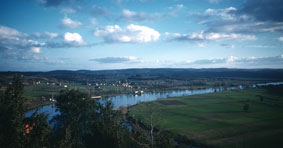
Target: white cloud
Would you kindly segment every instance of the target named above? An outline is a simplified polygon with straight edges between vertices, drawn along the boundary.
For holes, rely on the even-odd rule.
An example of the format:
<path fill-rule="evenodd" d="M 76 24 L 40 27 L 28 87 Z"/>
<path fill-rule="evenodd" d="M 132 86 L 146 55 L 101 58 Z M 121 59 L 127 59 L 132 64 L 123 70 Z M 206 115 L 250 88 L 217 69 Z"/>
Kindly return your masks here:
<path fill-rule="evenodd" d="M 140 63 L 144 61 L 136 57 L 132 56 L 124 56 L 122 57 L 110 57 L 100 58 L 90 59 L 90 61 L 93 61 L 106 64 L 113 63 Z"/>
<path fill-rule="evenodd" d="M 72 33 L 68 32 L 64 34 L 64 40 L 65 42 L 77 45 L 81 45 L 85 44 L 83 40 L 81 35 L 77 33 Z"/>
<path fill-rule="evenodd" d="M 236 34 L 234 33 L 229 34 L 221 33 L 209 33 L 205 35 L 205 39 L 210 40 L 256 40 L 256 37 L 251 35 Z"/>
<path fill-rule="evenodd" d="M 201 48 L 206 47 L 206 44 L 202 42 L 196 42 L 197 46 L 199 46 Z"/>
<path fill-rule="evenodd" d="M 151 14 L 142 12 L 136 12 L 126 9 L 124 9 L 121 14 L 119 18 L 117 19 L 122 20 L 124 20 L 130 22 L 134 22 L 149 21 L 161 19 L 166 17 L 167 15 L 168 14 L 154 13 L 149 13 Z"/>
<path fill-rule="evenodd" d="M 223 43 L 225 44 L 219 44 L 222 46 L 228 48 L 235 48 L 235 45 L 231 44 L 227 44 Z"/>
<path fill-rule="evenodd" d="M 278 55 L 280 56 L 264 57 L 252 57 L 254 56 L 248 57 L 242 57 L 242 58 L 231 56 L 223 58 L 222 58 L 202 59 L 193 61 L 189 60 L 186 60 L 182 62 L 183 64 L 192 67 L 221 67 L 248 68 L 283 68 L 282 66 L 283 64 L 283 55 Z"/>
<path fill-rule="evenodd" d="M 153 29 L 145 26 L 141 26 L 132 24 L 130 25 L 129 25 L 124 28 L 120 28 L 120 26 L 118 25 L 111 26 L 107 26 L 103 28 L 97 29 L 94 33 L 94 35 L 98 37 L 102 37 L 104 40 L 104 42 L 111 43 L 119 42 L 122 43 L 138 43 L 155 41 L 159 39 L 160 35 L 160 33 Z"/>
<path fill-rule="evenodd" d="M 164 34 L 172 38 L 168 40 L 185 41 L 209 41 L 216 40 L 214 41 L 232 40 L 236 40 L 240 41 L 249 40 L 256 40 L 256 37 L 252 35 L 248 35 L 232 33 L 216 33 L 212 32 L 210 33 L 206 33 L 204 31 L 197 33 L 195 32 L 189 35 L 189 34 L 167 33 Z"/>
<path fill-rule="evenodd" d="M 131 17 L 137 15 L 137 13 L 126 9 L 125 8 L 122 12 L 122 15 L 126 17 Z"/>
<path fill-rule="evenodd" d="M 45 34 L 51 38 L 55 38 L 58 37 L 58 34 L 56 33 L 45 32 Z"/>
<path fill-rule="evenodd" d="M 67 14 L 71 14 L 76 13 L 76 10 L 72 8 L 62 8 L 61 11 L 62 13 Z"/>
<path fill-rule="evenodd" d="M 227 58 L 226 62 L 228 63 L 233 62 L 239 59 L 239 58 L 232 56 L 231 56 Z"/>
<path fill-rule="evenodd" d="M 51 39 L 55 38 L 59 36 L 57 33 L 46 32 L 42 33 L 37 32 L 33 33 L 29 35 L 31 38 L 42 39 L 51 38 Z"/>
<path fill-rule="evenodd" d="M 83 25 L 82 24 L 82 23 L 78 21 L 75 21 L 67 17 L 64 17 L 61 21 L 63 26 L 67 28 L 71 28 L 72 29 L 77 28 Z"/>
<path fill-rule="evenodd" d="M 19 48 L 23 49 L 27 49 L 31 47 L 38 47 L 43 46 L 46 44 L 33 40 L 29 39 L 30 34 L 27 34 L 20 32 L 15 29 L 9 27 L 3 26 L 0 25 L 0 45 L 4 47 L 6 47 L 10 49 L 15 48 L 15 49 Z"/>
<path fill-rule="evenodd" d="M 238 10 L 237 9 L 233 7 L 228 7 L 230 8 L 220 9 L 210 9 L 210 8 L 205 11 L 204 15 L 207 16 L 218 16 L 223 18 L 224 19 L 233 20 L 235 17 L 235 15 L 230 12 L 234 12 Z"/>
<path fill-rule="evenodd" d="M 253 60 L 258 59 L 256 57 L 252 56 L 253 57 L 249 57 L 246 59 Z"/>
<path fill-rule="evenodd" d="M 269 45 L 248 45 L 244 47 L 253 48 L 275 48 L 275 46 Z"/>
<path fill-rule="evenodd" d="M 76 33 L 65 34 L 63 39 L 63 35 L 59 35 L 56 33 L 44 32 L 46 33 L 33 33 L 31 34 L 23 33 L 13 28 L 8 27 L 0 25 L 0 59 L 12 59 L 22 61 L 34 62 L 49 63 L 54 63 L 54 60 L 50 61 L 47 57 L 42 54 L 40 54 L 41 52 L 41 48 L 65 48 L 76 47 L 87 46 L 89 45 L 85 43 L 80 35 Z M 53 39 L 55 38 L 58 37 L 58 42 L 54 42 Z M 34 40 L 36 39 L 40 39 L 40 41 Z M 48 40 L 51 38 L 53 40 Z"/>
<path fill-rule="evenodd" d="M 188 64 L 193 62 L 190 60 L 186 60 L 185 63 L 189 63 Z"/>
<path fill-rule="evenodd" d="M 183 4 L 178 4 L 176 5 L 177 9 L 182 9 L 184 7 Z"/>
<path fill-rule="evenodd" d="M 31 35 L 23 33 L 15 29 L 9 27 L 3 26 L 0 25 L 0 57 L 3 58 L 21 60 L 26 60 L 33 61 L 39 59 L 41 60 L 44 57 L 40 56 L 34 55 L 34 53 L 40 53 L 40 47 L 45 46 L 45 43 L 43 43 L 33 40 L 29 39 Z"/>
<path fill-rule="evenodd" d="M 34 53 L 40 53 L 41 52 L 40 47 L 31 47 L 31 51 Z"/>
<path fill-rule="evenodd" d="M 24 34 L 20 32 L 15 29 L 0 25 L 0 36 L 2 37 L 6 37 L 6 38 L 10 37 L 14 37 L 21 36 Z"/>
<path fill-rule="evenodd" d="M 180 12 L 184 7 L 184 5 L 182 4 L 178 4 L 168 8 L 170 9 L 170 10 L 166 12 L 155 12 L 151 13 L 139 11 L 140 12 L 127 9 L 121 9 L 123 10 L 119 13 L 114 13 L 107 8 L 94 5 L 92 7 L 91 14 L 95 17 L 103 17 L 107 19 L 108 20 L 116 21 L 120 21 L 125 22 L 123 21 L 132 22 L 136 22 L 151 21 L 155 21 L 168 18 L 177 16 L 178 12 Z"/>
<path fill-rule="evenodd" d="M 264 21 L 260 21 L 255 18 L 256 17 L 248 13 L 242 13 L 241 8 L 239 10 L 233 7 L 227 7 L 229 8 L 221 9 L 208 9 L 203 12 L 204 13 L 197 13 L 192 15 L 197 18 L 199 21 L 198 23 L 203 25 L 207 28 L 206 32 L 214 32 L 233 33 L 250 33 L 271 32 L 282 32 L 283 30 L 283 22 Z M 274 17 L 278 16 L 279 15 L 274 13 Z M 262 13 L 263 12 L 258 12 L 258 10 L 254 12 Z"/>
<path fill-rule="evenodd" d="M 279 37 L 278 40 L 282 42 L 283 42 L 283 37 Z"/>
<path fill-rule="evenodd" d="M 8 52 L 17 51 L 17 50 L 22 52 L 17 52 L 20 54 L 24 54 L 24 52 L 29 51 L 34 51 L 31 53 L 39 53 L 35 51 L 37 50 L 31 50 L 31 49 L 43 47 L 48 48 L 61 48 L 66 47 L 64 48 L 82 46 L 87 45 L 83 40 L 81 36 L 77 33 L 71 34 L 73 33 L 67 33 L 64 35 L 60 35 L 56 33 L 45 32 L 43 33 L 35 32 L 37 33 L 28 34 L 20 32 L 15 29 L 0 25 L 0 46 L 5 47 L 5 49 L 11 49 L 6 51 Z M 59 42 L 55 42 L 52 40 L 46 40 L 48 39 L 52 39 L 57 38 L 58 36 Z M 43 41 L 37 41 L 34 39 L 40 39 Z M 64 43 L 63 41 L 64 38 Z"/>
<path fill-rule="evenodd" d="M 122 13 L 118 16 L 120 17 L 116 19 L 122 21 L 134 22 L 151 21 L 156 21 L 158 20 L 167 18 L 177 16 L 178 12 L 180 12 L 183 8 L 184 7 L 183 4 L 178 4 L 173 7 L 169 7 L 169 9 L 173 9 L 172 10 L 166 13 L 154 13 L 136 12 L 131 10 L 125 9 L 123 9 Z"/>

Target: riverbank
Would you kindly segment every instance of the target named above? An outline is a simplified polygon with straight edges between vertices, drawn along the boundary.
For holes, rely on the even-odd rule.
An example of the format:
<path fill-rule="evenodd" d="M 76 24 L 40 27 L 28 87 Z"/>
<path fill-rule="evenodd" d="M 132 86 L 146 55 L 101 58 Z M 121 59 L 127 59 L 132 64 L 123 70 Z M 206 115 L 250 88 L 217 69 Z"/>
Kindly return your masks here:
<path fill-rule="evenodd" d="M 129 93 L 117 94 L 113 94 L 101 96 L 97 96 L 92 98 L 93 99 L 99 99 L 104 98 L 102 99 L 107 99 L 119 96 L 129 95 L 136 96 L 141 96 L 145 94 L 152 93 L 165 93 L 177 91 L 183 91 L 190 90 L 188 91 L 203 90 L 209 88 L 207 87 L 191 87 L 189 88 L 170 89 L 158 90 L 148 90 L 143 93 L 137 94 L 136 94 L 133 92 Z M 45 106 L 46 105 L 50 105 L 55 103 L 55 101 L 51 101 L 47 100 L 43 101 L 40 99 L 27 99 L 25 103 L 26 108 L 29 110 L 35 109 L 39 107 Z M 216 87 L 214 88 L 210 88 L 212 89 L 216 89 Z M 164 96 L 167 97 L 169 96 Z"/>
<path fill-rule="evenodd" d="M 106 99 L 111 98 L 115 98 L 116 96 L 131 95 L 141 95 L 151 93 L 166 93 L 176 91 L 185 91 L 189 90 L 190 91 L 208 89 L 216 89 L 220 88 L 222 89 L 241 86 L 245 87 L 250 86 L 256 82 L 259 83 L 264 83 L 269 82 L 271 81 L 261 80 L 250 80 L 248 81 L 238 81 L 231 83 L 226 83 L 221 86 L 223 84 L 216 85 L 216 82 L 212 83 L 209 83 L 209 85 L 197 86 L 185 86 L 171 87 L 160 89 L 161 88 L 151 89 L 145 89 L 144 88 L 143 93 L 135 94 L 135 91 L 124 91 L 121 93 L 116 92 L 106 93 L 106 95 L 105 91 L 101 97 Z M 26 103 L 25 101 L 26 106 L 29 110 L 32 109 L 46 105 L 52 104 L 55 102 L 45 100 L 44 102 L 41 98 L 44 97 L 46 98 L 51 97 L 55 97 L 59 95 L 59 91 L 62 89 L 76 89 L 80 90 L 79 87 L 74 86 L 72 85 L 67 88 L 61 88 L 57 86 L 38 85 L 40 86 L 29 87 L 25 88 L 25 93 L 24 97 L 27 98 Z M 83 89 L 83 92 L 87 93 L 85 89 Z M 47 92 L 43 91 L 41 90 L 46 90 Z M 231 85 L 226 85 L 229 84 Z"/>
<path fill-rule="evenodd" d="M 148 125 L 151 123 L 150 116 L 153 116 L 155 125 L 158 129 L 171 132 L 175 134 L 185 135 L 187 138 L 202 144 L 217 147 L 277 147 L 283 144 L 280 138 L 283 133 L 283 109 L 283 94 L 281 91 L 283 87 L 282 85 L 280 86 L 273 86 L 251 89 L 232 91 L 228 91 L 206 94 L 181 97 L 174 97 L 136 105 L 129 108 L 129 116 L 141 121 L 143 124 Z M 249 107 L 248 113 L 243 110 L 243 106 L 248 103 Z"/>
<path fill-rule="evenodd" d="M 183 90 L 178 90 L 151 92 L 146 92 L 142 94 L 138 95 L 132 94 L 133 93 L 127 94 L 122 94 L 114 96 L 101 96 L 101 99 L 97 99 L 101 102 L 105 101 L 103 100 L 108 100 L 113 102 L 114 106 L 114 108 L 118 108 L 122 106 L 129 106 L 141 103 L 142 102 L 146 102 L 155 100 L 161 98 L 175 97 L 182 96 L 211 93 L 215 92 L 231 90 L 235 90 L 242 89 L 259 86 L 272 85 L 282 85 L 283 83 L 283 82 L 270 82 L 272 83 L 267 83 L 255 84 L 246 86 L 238 85 L 240 86 L 229 87 L 225 88 L 225 87 L 216 88 L 218 87 L 213 88 L 199 89 L 200 88 Z M 43 107 L 53 103 L 55 102 L 44 101 L 40 101 L 40 99 L 28 99 L 25 103 L 29 109 L 30 110 L 34 109 L 38 107 Z"/>
<path fill-rule="evenodd" d="M 25 106 L 27 110 L 30 110 L 38 108 L 43 106 L 50 105 L 56 103 L 55 101 L 42 101 L 39 99 L 35 99 L 37 100 L 28 100 L 24 103 L 24 107 Z"/>

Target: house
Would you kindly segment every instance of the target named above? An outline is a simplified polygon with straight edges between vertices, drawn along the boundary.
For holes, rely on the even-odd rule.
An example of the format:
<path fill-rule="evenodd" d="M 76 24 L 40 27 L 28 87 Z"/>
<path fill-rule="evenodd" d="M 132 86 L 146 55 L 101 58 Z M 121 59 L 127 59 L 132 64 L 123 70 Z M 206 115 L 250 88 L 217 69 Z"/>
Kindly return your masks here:
<path fill-rule="evenodd" d="M 100 99 L 102 97 L 100 96 L 95 96 L 93 93 L 91 96 L 91 99 Z"/>

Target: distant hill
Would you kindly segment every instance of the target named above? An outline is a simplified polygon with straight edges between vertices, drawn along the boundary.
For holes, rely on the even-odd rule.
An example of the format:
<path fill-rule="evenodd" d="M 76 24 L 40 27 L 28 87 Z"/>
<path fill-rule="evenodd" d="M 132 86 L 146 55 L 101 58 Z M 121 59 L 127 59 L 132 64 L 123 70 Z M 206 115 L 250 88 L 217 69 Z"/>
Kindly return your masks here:
<path fill-rule="evenodd" d="M 283 69 L 236 69 L 218 68 L 212 69 L 214 68 L 204 69 L 198 69 L 168 68 L 143 68 L 139 69 L 132 69 L 110 70 L 98 70 L 100 71 L 82 70 L 73 71 L 67 70 L 60 70 L 45 72 L 0 72 L 0 75 L 12 75 L 18 73 L 22 74 L 25 76 L 35 76 L 56 77 L 60 78 L 65 77 L 105 77 L 118 77 L 123 76 L 132 78 L 136 78 L 140 77 L 147 76 L 162 78 L 173 78 L 177 79 L 192 78 L 251 78 L 274 79 L 283 79 Z"/>

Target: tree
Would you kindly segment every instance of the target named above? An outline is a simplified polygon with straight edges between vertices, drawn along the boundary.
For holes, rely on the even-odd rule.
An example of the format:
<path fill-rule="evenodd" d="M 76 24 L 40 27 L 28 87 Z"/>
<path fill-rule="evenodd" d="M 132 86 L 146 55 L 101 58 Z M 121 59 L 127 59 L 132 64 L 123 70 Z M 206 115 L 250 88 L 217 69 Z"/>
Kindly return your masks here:
<path fill-rule="evenodd" d="M 113 148 L 117 147 L 133 147 L 134 143 L 130 139 L 130 134 L 123 125 L 123 123 L 121 115 L 118 111 L 114 111 L 112 102 L 108 101 L 104 102 L 103 104 L 91 99 L 88 95 L 82 93 L 76 90 L 63 90 L 57 99 L 56 108 L 62 113 L 58 115 L 52 121 L 57 124 L 55 126 L 55 131 L 51 139 L 52 143 L 52 147 L 105 147 L 109 147 Z"/>
<path fill-rule="evenodd" d="M 25 117 L 26 109 L 24 105 L 25 98 L 23 96 L 23 75 L 15 75 L 12 83 L 7 88 L 5 92 L 0 94 L 0 123 L 1 121 L 0 128 L 1 129 L 0 136 L 0 147 L 14 148 L 17 147 L 30 147 L 28 148 L 37 147 L 43 147 L 47 145 L 48 136 L 50 132 L 49 124 L 48 126 L 47 121 L 47 115 L 34 113 L 31 117 Z"/>
<path fill-rule="evenodd" d="M 1 122 L 0 126 L 1 130 L 0 135 L 0 147 L 14 148 L 15 147 L 22 147 L 24 140 L 24 134 L 23 136 L 24 130 L 23 126 L 24 127 L 23 123 L 24 115 L 26 111 L 23 104 L 25 99 L 22 97 L 23 93 L 23 87 L 24 87 L 22 82 L 23 80 L 23 76 L 21 75 L 15 75 L 12 84 L 9 85 L 6 90 L 4 94 L 1 95 L 0 102 L 1 107 L 0 108 L 0 122 Z"/>
<path fill-rule="evenodd" d="M 249 104 L 247 102 L 245 105 L 244 103 L 243 110 L 246 112 L 248 112 L 249 108 Z"/>
<path fill-rule="evenodd" d="M 60 114 L 54 117 L 53 121 L 57 124 L 54 126 L 55 132 L 52 140 L 54 143 L 54 147 L 60 145 L 60 147 L 86 147 L 83 141 L 84 137 L 91 133 L 90 128 L 92 118 L 96 118 L 97 114 L 96 110 L 97 106 L 96 102 L 90 99 L 90 97 L 86 94 L 84 94 L 76 90 L 65 90 L 61 91 L 56 103 L 56 109 L 60 111 Z"/>
<path fill-rule="evenodd" d="M 148 122 L 148 127 L 147 125 L 146 129 L 141 129 L 141 124 L 143 127 L 143 123 L 136 123 L 139 125 L 137 125 L 134 123 L 132 123 L 134 127 L 135 132 L 137 132 L 136 136 L 142 144 L 140 144 L 140 146 L 145 147 L 172 147 L 173 143 L 172 137 L 171 139 L 166 136 L 163 131 L 158 131 L 156 128 L 161 119 L 160 118 L 160 110 L 153 102 L 149 102 L 144 104 L 146 108 L 146 109 L 143 110 L 146 111 L 147 116 L 146 121 L 147 124 Z"/>
<path fill-rule="evenodd" d="M 49 145 L 49 137 L 51 133 L 51 129 L 50 126 L 47 121 L 49 116 L 44 113 L 39 114 L 36 112 L 34 112 L 30 117 L 26 117 L 23 122 L 24 124 L 24 129 L 25 141 L 23 146 L 29 148 L 48 147 Z"/>
<path fill-rule="evenodd" d="M 264 100 L 263 96 L 260 96 L 260 101 L 263 102 Z"/>

